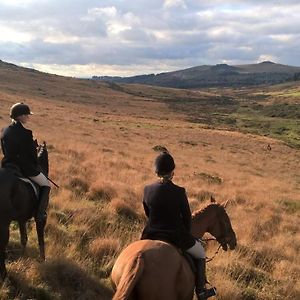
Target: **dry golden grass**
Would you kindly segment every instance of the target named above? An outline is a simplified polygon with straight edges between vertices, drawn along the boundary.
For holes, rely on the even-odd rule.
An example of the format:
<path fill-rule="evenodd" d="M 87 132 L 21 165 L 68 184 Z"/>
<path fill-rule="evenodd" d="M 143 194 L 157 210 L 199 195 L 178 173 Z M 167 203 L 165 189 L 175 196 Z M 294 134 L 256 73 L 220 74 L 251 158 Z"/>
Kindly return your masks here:
<path fill-rule="evenodd" d="M 29 232 L 29 243 L 26 257 L 20 257 L 17 226 L 12 225 L 8 259 L 9 279 L 0 290 L 0 299 L 111 299 L 112 295 L 109 276 L 116 255 L 131 241 L 138 239 L 145 220 L 141 203 L 143 186 L 155 180 L 153 172 L 153 160 L 156 154 L 152 149 L 154 145 L 165 145 L 176 159 L 176 172 L 174 181 L 186 188 L 192 208 L 197 209 L 204 205 L 211 194 L 219 201 L 230 200 L 228 211 L 238 238 L 238 247 L 236 251 L 219 254 L 208 266 L 209 279 L 218 287 L 219 299 L 296 299 L 300 297 L 299 270 L 299 254 L 300 244 L 299 227 L 300 155 L 298 151 L 272 139 L 234 132 L 204 129 L 199 125 L 186 122 L 183 115 L 169 111 L 167 106 L 151 100 L 109 89 L 105 84 L 53 76 L 39 83 L 29 77 L 19 86 L 8 78 L 0 83 L 0 122 L 1 128 L 9 123 L 7 112 L 11 104 L 21 100 L 29 104 L 35 113 L 29 125 L 39 140 L 46 140 L 49 146 L 50 166 L 50 177 L 60 185 L 60 189 L 53 188 L 46 231 L 47 262 L 40 264 L 38 260 L 37 241 L 33 225 Z M 208 256 L 215 252 L 217 245 L 213 244 L 208 247 Z M 266 150 L 269 143 L 273 151 Z"/>
<path fill-rule="evenodd" d="M 111 256 L 117 252 L 119 247 L 119 245 L 118 240 L 105 238 L 105 239 L 100 238 L 96 238 L 96 239 L 89 243 L 89 254 L 95 259 L 100 260 L 105 256 Z"/>

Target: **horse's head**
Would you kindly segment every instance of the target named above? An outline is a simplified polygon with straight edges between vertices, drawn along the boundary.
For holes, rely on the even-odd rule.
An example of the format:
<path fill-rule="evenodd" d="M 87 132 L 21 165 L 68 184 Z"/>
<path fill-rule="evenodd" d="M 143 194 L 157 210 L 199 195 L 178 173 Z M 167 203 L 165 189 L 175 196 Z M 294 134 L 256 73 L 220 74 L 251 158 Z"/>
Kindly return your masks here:
<path fill-rule="evenodd" d="M 229 248 L 232 250 L 236 248 L 236 237 L 235 233 L 232 228 L 230 220 L 225 210 L 225 206 L 214 202 L 210 204 L 202 210 L 197 211 L 193 214 L 192 223 L 192 232 L 193 236 L 197 238 L 201 238 L 205 232 L 208 232 L 215 237 L 225 251 Z"/>
<path fill-rule="evenodd" d="M 213 207 L 212 212 L 215 216 L 215 222 L 213 222 L 208 226 L 207 231 L 208 232 L 213 235 L 220 244 L 222 246 L 223 250 L 227 251 L 228 247 L 228 245 L 231 250 L 235 249 L 237 243 L 236 238 L 236 236 L 234 230 L 232 229 L 231 222 L 227 213 L 225 209 L 225 205 L 221 204 L 213 203 L 215 204 L 210 204 L 209 207 Z"/>
<path fill-rule="evenodd" d="M 38 162 L 41 169 L 41 172 L 46 176 L 48 176 L 49 170 L 48 152 L 46 143 L 45 141 L 41 144 L 39 144 L 37 149 L 38 155 Z"/>

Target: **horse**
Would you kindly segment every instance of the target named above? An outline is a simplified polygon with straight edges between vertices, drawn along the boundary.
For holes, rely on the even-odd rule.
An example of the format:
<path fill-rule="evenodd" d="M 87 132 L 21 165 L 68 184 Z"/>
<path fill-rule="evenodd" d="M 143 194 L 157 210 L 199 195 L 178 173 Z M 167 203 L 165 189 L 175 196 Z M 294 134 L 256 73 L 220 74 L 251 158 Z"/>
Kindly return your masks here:
<path fill-rule="evenodd" d="M 113 300 L 124 300 L 128 299 L 149 300 L 189 300 L 193 299 L 195 280 L 195 275 L 188 261 L 176 247 L 164 241 L 152 240 L 140 240 L 132 243 L 123 250 L 117 259 L 113 267 L 111 274 L 111 278 L 112 284 L 116 290 Z M 215 237 L 225 252 L 229 247 L 232 251 L 236 246 L 236 235 L 232 228 L 230 220 L 223 205 L 215 203 L 211 203 L 202 210 L 197 210 L 192 217 L 192 233 L 195 238 L 202 238 L 205 232 L 208 232 Z"/>
<path fill-rule="evenodd" d="M 19 226 L 21 247 L 22 247 L 22 253 L 25 252 L 27 241 L 28 241 L 26 223 L 34 216 L 38 206 L 38 198 L 31 184 L 19 178 L 22 177 L 17 167 L 12 165 L 12 168 L 0 168 L 0 280 L 4 280 L 7 274 L 5 263 L 6 253 L 6 249 L 9 239 L 9 229 L 11 221 L 17 221 Z M 41 172 L 48 176 L 49 167 L 48 158 L 48 153 L 46 144 L 45 142 L 38 146 L 38 161 Z M 36 228 L 38 239 L 40 256 L 42 260 L 45 260 L 45 252 L 44 233 L 45 225 L 41 222 L 36 222 Z"/>

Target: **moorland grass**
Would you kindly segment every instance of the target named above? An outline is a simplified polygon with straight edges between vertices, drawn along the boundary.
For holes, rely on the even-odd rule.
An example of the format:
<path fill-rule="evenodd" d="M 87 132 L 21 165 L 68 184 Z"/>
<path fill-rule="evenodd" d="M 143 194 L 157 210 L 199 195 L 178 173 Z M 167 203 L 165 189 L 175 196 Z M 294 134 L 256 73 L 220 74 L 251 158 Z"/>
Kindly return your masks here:
<path fill-rule="evenodd" d="M 39 83 L 46 95 L 41 95 L 29 79 L 18 88 L 14 81 L 2 81 L 0 85 L 0 126 L 5 126 L 9 121 L 7 114 L 10 106 L 17 100 L 22 100 L 30 105 L 35 113 L 29 125 L 39 140 L 48 141 L 50 162 L 50 177 L 60 185 L 60 189 L 52 189 L 46 233 L 46 263 L 39 263 L 37 241 L 34 226 L 30 223 L 27 253 L 24 257 L 20 255 L 18 228 L 12 223 L 7 265 L 10 276 L 0 290 L 0 299 L 111 299 L 113 292 L 109 279 L 110 270 L 119 252 L 130 242 L 139 239 L 145 220 L 141 202 L 143 186 L 156 180 L 153 170 L 153 161 L 158 152 L 152 151 L 158 144 L 167 147 L 175 157 L 176 165 L 174 181 L 186 189 L 192 209 L 196 210 L 207 204 L 212 195 L 220 202 L 230 200 L 227 210 L 238 239 L 238 248 L 231 252 L 220 252 L 208 266 L 209 279 L 218 289 L 220 299 L 298 299 L 300 291 L 299 280 L 299 207 L 299 151 L 271 138 L 225 130 L 204 129 L 202 125 L 188 122 L 185 113 L 170 110 L 170 106 L 150 97 L 148 88 L 141 86 L 141 92 L 148 91 L 147 97 L 139 97 L 114 90 L 101 84 L 54 77 L 49 81 Z M 218 245 L 212 242 L 207 245 L 207 256 L 213 255 Z M 218 93 L 212 90 L 201 93 L 201 97 L 210 97 L 210 93 Z M 90 95 L 90 99 L 75 96 L 78 92 Z M 21 82 L 24 75 L 19 74 Z M 199 93 L 194 91 L 189 96 Z"/>

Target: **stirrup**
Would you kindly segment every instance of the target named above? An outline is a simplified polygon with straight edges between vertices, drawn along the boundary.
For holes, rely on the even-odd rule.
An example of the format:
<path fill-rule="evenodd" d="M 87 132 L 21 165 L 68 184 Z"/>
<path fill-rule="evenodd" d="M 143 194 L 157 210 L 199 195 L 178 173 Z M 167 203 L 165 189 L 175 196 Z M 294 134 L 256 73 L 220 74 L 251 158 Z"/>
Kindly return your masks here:
<path fill-rule="evenodd" d="M 210 297 L 215 296 L 217 295 L 217 291 L 215 287 L 213 287 L 211 288 L 202 290 L 199 294 L 198 292 L 197 295 L 198 300 L 205 300 Z"/>

